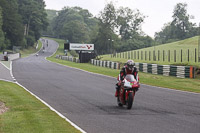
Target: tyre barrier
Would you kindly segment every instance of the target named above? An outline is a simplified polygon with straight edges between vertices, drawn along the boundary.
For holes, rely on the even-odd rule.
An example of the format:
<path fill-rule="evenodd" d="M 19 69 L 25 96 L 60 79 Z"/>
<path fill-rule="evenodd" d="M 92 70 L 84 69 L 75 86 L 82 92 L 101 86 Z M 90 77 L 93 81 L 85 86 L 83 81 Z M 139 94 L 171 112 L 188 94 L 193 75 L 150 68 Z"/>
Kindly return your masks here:
<path fill-rule="evenodd" d="M 139 71 L 147 73 L 157 74 L 167 76 L 174 76 L 180 78 L 195 78 L 195 67 L 191 66 L 181 66 L 165 65 L 150 64 L 144 63 L 136 63 L 136 66 Z"/>
<path fill-rule="evenodd" d="M 142 72 L 161 75 L 168 76 L 173 76 L 179 78 L 195 78 L 195 67 L 191 66 L 183 66 L 165 65 L 152 64 L 144 63 L 135 63 L 136 69 Z M 92 59 L 91 60 L 91 64 L 98 66 L 110 68 L 115 69 L 120 69 L 120 63 L 116 62 L 107 61 L 103 61 Z"/>
<path fill-rule="evenodd" d="M 118 62 L 104 61 L 99 60 L 91 59 L 91 64 L 92 64 L 96 66 L 104 67 L 114 69 L 120 69 L 120 64 Z"/>
<path fill-rule="evenodd" d="M 56 58 L 59 59 L 65 60 L 77 63 L 80 63 L 80 60 L 77 58 L 70 56 L 68 56 L 56 55 Z"/>

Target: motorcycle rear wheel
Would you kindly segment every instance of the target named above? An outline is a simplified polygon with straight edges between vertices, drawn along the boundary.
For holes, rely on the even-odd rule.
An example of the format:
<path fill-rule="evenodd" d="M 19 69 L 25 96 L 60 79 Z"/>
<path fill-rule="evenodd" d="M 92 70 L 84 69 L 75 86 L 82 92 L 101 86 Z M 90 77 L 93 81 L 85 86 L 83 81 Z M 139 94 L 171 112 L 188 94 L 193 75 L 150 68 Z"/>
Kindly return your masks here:
<path fill-rule="evenodd" d="M 131 109 L 132 108 L 133 100 L 133 93 L 129 93 L 128 95 L 127 104 L 127 109 Z"/>

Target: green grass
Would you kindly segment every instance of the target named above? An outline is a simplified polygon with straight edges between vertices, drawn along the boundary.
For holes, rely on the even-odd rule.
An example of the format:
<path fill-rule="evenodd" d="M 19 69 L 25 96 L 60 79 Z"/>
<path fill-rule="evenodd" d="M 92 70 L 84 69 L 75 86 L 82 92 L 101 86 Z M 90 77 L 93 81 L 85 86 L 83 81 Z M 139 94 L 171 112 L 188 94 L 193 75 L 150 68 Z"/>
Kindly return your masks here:
<path fill-rule="evenodd" d="M 40 49 L 42 46 L 42 45 L 41 41 L 38 41 L 38 46 L 37 50 L 36 47 L 35 49 L 36 45 L 33 47 L 29 47 L 28 49 L 24 49 L 20 51 L 22 59 L 24 57 L 30 56 L 28 55 L 35 53 L 40 50 Z"/>
<path fill-rule="evenodd" d="M 120 57 L 120 53 L 117 54 L 115 58 L 111 58 L 111 55 L 102 55 L 102 60 L 106 60 L 122 62 L 126 62 L 129 57 L 135 61 L 138 62 L 146 63 L 159 64 L 166 65 L 166 64 L 185 65 L 192 65 L 200 67 L 200 63 L 196 62 L 195 61 L 195 47 L 197 51 L 198 54 L 198 41 L 199 37 L 197 36 L 195 37 L 194 37 L 180 41 L 175 42 L 166 44 L 160 45 L 153 47 L 146 48 L 132 51 L 122 52 L 121 55 L 121 59 Z M 155 48 L 156 61 L 153 61 L 153 52 Z M 176 63 L 174 60 L 174 50 L 176 50 Z M 160 59 L 158 62 L 158 49 L 160 52 Z M 168 60 L 169 55 L 168 52 L 170 49 L 170 63 Z M 188 48 L 189 50 L 189 59 L 190 61 L 188 63 Z M 165 59 L 163 62 L 163 50 L 165 51 L 164 55 L 164 59 Z M 182 63 L 181 60 L 181 48 L 182 50 Z M 147 52 L 146 55 L 146 61 L 145 58 L 145 51 Z M 149 50 L 150 52 L 150 61 L 149 58 Z M 197 54 L 196 59 L 197 61 L 198 56 Z M 142 54 L 143 58 L 142 60 L 141 56 Z M 139 58 L 138 55 L 138 51 L 139 53 Z"/>
<path fill-rule="evenodd" d="M 36 44 L 32 47 L 30 47 L 26 49 L 20 50 L 21 55 L 22 59 L 24 57 L 30 56 L 28 55 L 35 53 L 40 50 L 41 46 L 42 48 L 42 44 L 39 40 L 38 43 L 38 47 L 36 50 L 35 46 L 36 48 Z M 13 52 L 11 50 L 3 50 L 6 51 Z M 3 54 L 3 51 L 1 51 L 0 54 Z"/>
<path fill-rule="evenodd" d="M 3 81 L 0 81 L 0 101 L 3 101 L 9 109 L 6 113 L 0 115 L 0 132 L 3 133 L 41 133 L 39 132 L 46 133 L 54 133 L 59 132 L 74 133 L 78 133 L 79 131 L 77 130 L 62 118 L 58 116 L 55 112 L 52 111 L 46 106 L 30 94 L 16 84 Z"/>

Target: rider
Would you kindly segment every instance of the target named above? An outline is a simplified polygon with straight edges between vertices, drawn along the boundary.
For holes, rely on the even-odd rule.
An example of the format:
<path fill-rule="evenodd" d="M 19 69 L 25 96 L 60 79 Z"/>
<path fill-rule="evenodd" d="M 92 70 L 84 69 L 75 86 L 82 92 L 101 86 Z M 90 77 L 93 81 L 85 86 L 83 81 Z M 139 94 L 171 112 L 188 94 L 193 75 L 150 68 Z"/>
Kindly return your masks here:
<path fill-rule="evenodd" d="M 115 96 L 117 97 L 119 93 L 121 82 L 125 79 L 123 78 L 127 75 L 125 74 L 133 74 L 136 80 L 137 80 L 138 72 L 136 66 L 135 68 L 135 64 L 133 60 L 128 60 L 127 62 L 121 70 L 120 73 L 120 79 L 118 83 L 116 85 L 116 91 Z M 138 79 L 139 81 L 139 78 Z"/>

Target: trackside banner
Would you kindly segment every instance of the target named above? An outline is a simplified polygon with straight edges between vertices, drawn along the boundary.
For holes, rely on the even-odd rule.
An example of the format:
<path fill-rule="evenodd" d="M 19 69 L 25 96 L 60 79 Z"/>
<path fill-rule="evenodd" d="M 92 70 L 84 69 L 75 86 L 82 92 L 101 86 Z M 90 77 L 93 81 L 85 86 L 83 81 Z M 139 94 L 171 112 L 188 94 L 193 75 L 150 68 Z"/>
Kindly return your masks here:
<path fill-rule="evenodd" d="M 86 51 L 91 50 L 91 51 L 94 50 L 94 44 L 82 44 L 70 43 L 70 50 L 88 50 Z"/>

